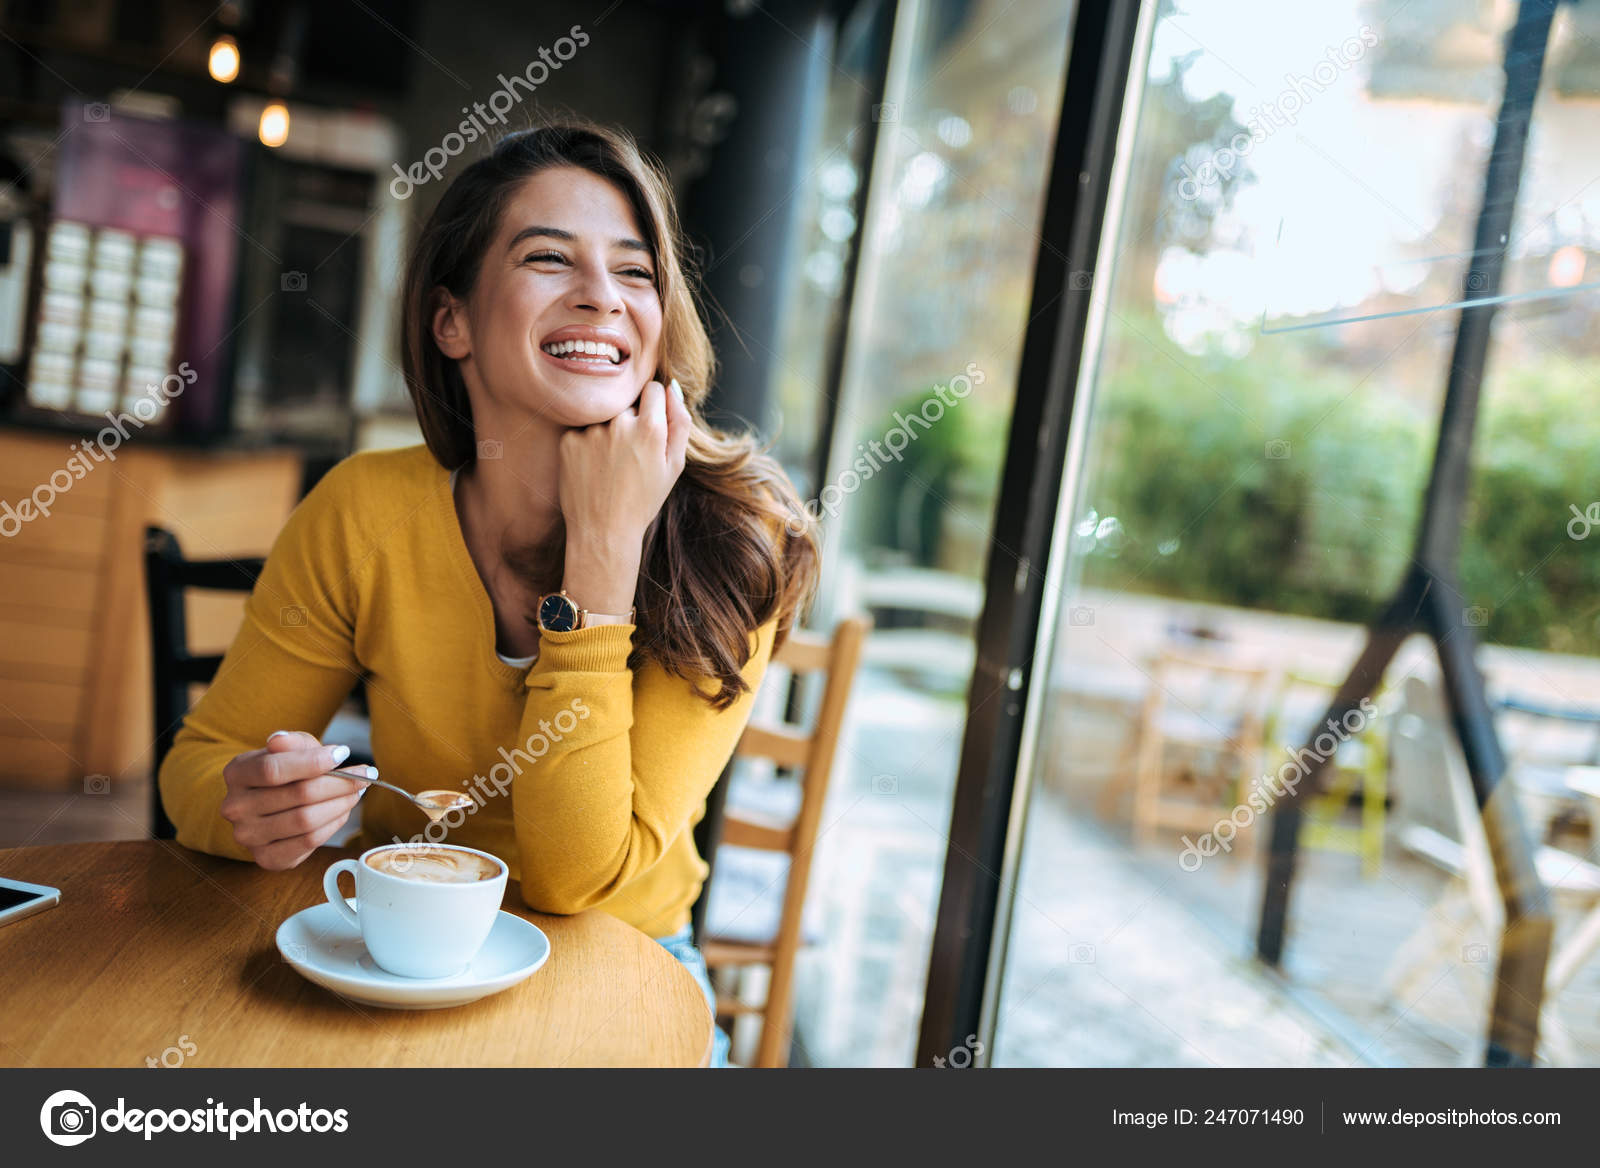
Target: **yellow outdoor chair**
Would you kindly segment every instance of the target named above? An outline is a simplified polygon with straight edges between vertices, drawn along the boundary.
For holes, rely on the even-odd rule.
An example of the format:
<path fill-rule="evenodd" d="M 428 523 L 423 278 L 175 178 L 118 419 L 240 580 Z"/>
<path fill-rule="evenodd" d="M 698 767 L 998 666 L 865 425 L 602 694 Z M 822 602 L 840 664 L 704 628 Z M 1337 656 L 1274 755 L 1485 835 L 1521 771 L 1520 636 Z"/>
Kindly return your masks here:
<path fill-rule="evenodd" d="M 1355 854 L 1362 858 L 1363 875 L 1371 879 L 1381 868 L 1386 822 L 1388 746 L 1382 712 L 1343 740 L 1323 772 L 1323 791 L 1306 803 L 1300 838 L 1305 847 Z M 1338 683 L 1292 670 L 1279 676 L 1264 728 L 1267 756 L 1266 770 L 1271 774 L 1295 751 L 1304 748 L 1337 691 Z M 1359 797 L 1359 823 L 1348 822 L 1349 805 Z M 1381 687 L 1373 701 L 1382 709 L 1386 696 Z"/>

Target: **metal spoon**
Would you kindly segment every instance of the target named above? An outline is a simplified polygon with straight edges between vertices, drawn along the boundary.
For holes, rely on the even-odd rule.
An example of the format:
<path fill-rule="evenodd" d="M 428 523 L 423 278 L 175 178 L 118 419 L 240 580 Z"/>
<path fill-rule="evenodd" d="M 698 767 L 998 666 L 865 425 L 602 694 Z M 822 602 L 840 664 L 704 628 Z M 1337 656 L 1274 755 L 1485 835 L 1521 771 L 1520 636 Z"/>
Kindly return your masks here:
<path fill-rule="evenodd" d="M 383 787 L 409 800 L 432 821 L 436 822 L 453 809 L 469 807 L 472 803 L 471 797 L 464 794 L 445 790 L 428 790 L 415 794 L 376 778 L 376 768 L 363 767 L 361 771 L 334 769 L 327 773 Z"/>

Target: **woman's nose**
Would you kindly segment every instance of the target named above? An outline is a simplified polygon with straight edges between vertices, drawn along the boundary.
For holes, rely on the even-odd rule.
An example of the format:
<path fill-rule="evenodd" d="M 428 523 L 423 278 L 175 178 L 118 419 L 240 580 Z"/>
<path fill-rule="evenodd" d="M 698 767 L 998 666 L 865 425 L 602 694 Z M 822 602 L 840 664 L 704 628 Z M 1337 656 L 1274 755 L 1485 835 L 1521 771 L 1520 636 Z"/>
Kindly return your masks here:
<path fill-rule="evenodd" d="M 603 268 L 583 268 L 574 290 L 573 307 L 609 314 L 622 311 L 624 304 L 619 288 L 608 272 Z"/>

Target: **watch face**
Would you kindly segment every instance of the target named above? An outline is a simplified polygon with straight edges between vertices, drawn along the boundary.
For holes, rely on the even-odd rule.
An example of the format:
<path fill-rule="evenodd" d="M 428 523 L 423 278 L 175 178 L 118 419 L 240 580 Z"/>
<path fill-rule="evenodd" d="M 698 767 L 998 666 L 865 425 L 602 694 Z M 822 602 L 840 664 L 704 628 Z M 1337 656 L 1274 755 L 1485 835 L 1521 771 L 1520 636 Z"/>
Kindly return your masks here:
<path fill-rule="evenodd" d="M 551 594 L 542 599 L 539 610 L 539 622 L 542 628 L 551 631 L 570 631 L 576 626 L 577 616 L 577 609 L 571 600 L 558 594 Z"/>

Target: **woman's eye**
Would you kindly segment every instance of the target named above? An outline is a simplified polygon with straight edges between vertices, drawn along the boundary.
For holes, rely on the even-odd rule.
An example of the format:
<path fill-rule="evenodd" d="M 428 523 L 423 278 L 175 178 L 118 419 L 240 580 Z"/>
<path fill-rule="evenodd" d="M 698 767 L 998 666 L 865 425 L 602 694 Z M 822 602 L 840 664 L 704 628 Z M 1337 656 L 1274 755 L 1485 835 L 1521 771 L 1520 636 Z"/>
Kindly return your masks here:
<path fill-rule="evenodd" d="M 565 262 L 565 257 L 559 253 L 551 252 L 545 252 L 541 253 L 532 253 L 525 257 L 525 262 Z"/>
<path fill-rule="evenodd" d="M 627 269 L 622 272 L 623 275 L 649 280 L 654 280 L 652 275 L 649 271 L 635 267 Z"/>

